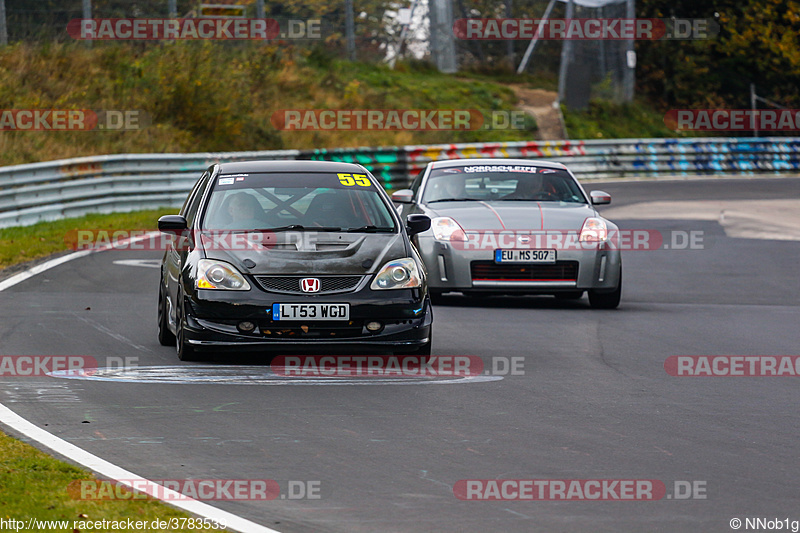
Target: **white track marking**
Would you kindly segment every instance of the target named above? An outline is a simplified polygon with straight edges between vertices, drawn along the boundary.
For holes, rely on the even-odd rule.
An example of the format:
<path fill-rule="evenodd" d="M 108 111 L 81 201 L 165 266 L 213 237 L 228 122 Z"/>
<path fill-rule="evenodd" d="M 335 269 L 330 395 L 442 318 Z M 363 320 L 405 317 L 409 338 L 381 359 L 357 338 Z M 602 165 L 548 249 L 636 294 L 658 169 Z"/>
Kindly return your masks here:
<path fill-rule="evenodd" d="M 145 487 L 153 486 L 153 490 L 159 490 L 163 496 L 162 500 L 172 506 L 219 523 L 225 522 L 229 530 L 245 533 L 281 533 L 276 530 L 271 529 L 199 501 L 191 499 L 163 487 L 158 488 L 156 484 L 86 451 L 40 428 L 17 414 L 0 403 L 0 423 L 20 433 L 62 456 L 110 480 L 119 481 L 126 485 L 135 480 L 143 483 Z M 0 282 L 0 291 L 10 288 L 38 274 L 70 261 L 104 250 L 115 249 L 113 245 L 96 249 L 80 251 L 47 261 L 10 277 Z M 149 234 L 129 240 L 132 242 L 148 238 Z M 182 501 L 168 501 L 163 498 L 182 498 Z"/>
<path fill-rule="evenodd" d="M 44 262 L 29 269 L 12 276 L 0 282 L 0 291 L 5 290 L 26 280 L 38 274 L 67 262 L 86 256 L 94 252 L 91 250 L 87 250 L 77 252 L 64 256 Z"/>
<path fill-rule="evenodd" d="M 161 264 L 161 259 L 155 259 L 153 260 L 149 259 L 133 259 L 129 260 L 121 260 L 113 261 L 113 264 L 117 265 L 126 266 L 146 267 L 151 268 L 160 268 Z"/>
<path fill-rule="evenodd" d="M 0 281 L 0 291 L 5 290 L 43 272 L 70 261 L 81 258 L 94 253 L 110 250 L 143 240 L 150 238 L 155 232 L 151 232 L 146 234 L 126 239 L 122 239 L 111 244 L 85 250 L 78 251 L 61 257 L 46 261 L 8 278 L 4 280 Z"/>
<path fill-rule="evenodd" d="M 331 386 L 418 385 L 439 385 L 477 383 L 503 380 L 503 376 L 478 375 L 454 376 L 392 376 L 380 377 L 366 376 L 346 377 L 318 375 L 313 377 L 301 376 L 289 376 L 276 373 L 272 367 L 235 366 L 231 365 L 222 368 L 217 365 L 181 365 L 177 366 L 148 366 L 125 368 L 91 368 L 48 372 L 50 377 L 80 380 L 88 380 L 139 383 L 224 385 L 256 385 Z"/>
<path fill-rule="evenodd" d="M 168 501 L 170 505 L 211 520 L 225 524 L 228 529 L 244 533 L 280 533 L 275 530 L 268 528 L 228 512 L 216 508 L 161 486 L 100 458 L 36 426 L 4 406 L 0 404 L 0 423 L 11 428 L 63 456 L 105 477 L 130 487 L 137 481 L 144 488 L 143 492 L 155 497 L 160 493 L 165 498 L 180 498 L 186 501 Z"/>
<path fill-rule="evenodd" d="M 707 220 L 719 222 L 728 237 L 738 238 L 800 241 L 800 200 L 793 198 L 781 199 L 751 200 L 696 200 L 674 201 L 652 201 L 607 208 L 602 211 L 601 215 L 612 220 L 637 219 Z"/>

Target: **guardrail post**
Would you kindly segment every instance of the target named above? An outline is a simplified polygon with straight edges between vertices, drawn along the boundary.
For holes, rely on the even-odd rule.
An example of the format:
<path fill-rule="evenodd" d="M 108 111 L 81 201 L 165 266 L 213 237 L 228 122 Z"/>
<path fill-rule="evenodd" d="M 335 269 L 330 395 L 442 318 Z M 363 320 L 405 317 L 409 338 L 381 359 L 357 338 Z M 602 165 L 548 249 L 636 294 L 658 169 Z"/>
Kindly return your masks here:
<path fill-rule="evenodd" d="M 354 24 L 353 0 L 345 0 L 345 19 L 346 37 L 348 57 L 350 61 L 356 61 L 355 33 Z"/>
<path fill-rule="evenodd" d="M 90 20 L 92 17 L 92 7 L 91 0 L 82 0 L 82 12 L 83 20 Z M 92 47 L 92 40 L 88 38 L 85 42 L 87 47 Z"/>
<path fill-rule="evenodd" d="M 5 0 L 0 0 L 0 46 L 4 46 L 8 44 L 7 23 L 6 19 L 6 15 Z"/>

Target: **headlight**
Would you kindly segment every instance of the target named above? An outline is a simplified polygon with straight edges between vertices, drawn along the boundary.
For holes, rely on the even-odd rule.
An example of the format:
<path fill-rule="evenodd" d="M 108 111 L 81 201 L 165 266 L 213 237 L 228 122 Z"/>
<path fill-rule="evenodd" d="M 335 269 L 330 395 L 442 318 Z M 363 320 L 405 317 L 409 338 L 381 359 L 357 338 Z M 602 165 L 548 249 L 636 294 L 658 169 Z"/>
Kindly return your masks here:
<path fill-rule="evenodd" d="M 431 227 L 436 239 L 442 241 L 467 241 L 466 235 L 462 227 L 453 219 L 449 217 L 437 217 L 432 219 Z"/>
<path fill-rule="evenodd" d="M 582 242 L 603 242 L 607 240 L 607 226 L 604 220 L 599 218 L 591 217 L 586 219 L 581 230 L 579 241 Z"/>
<path fill-rule="evenodd" d="M 422 276 L 416 262 L 411 258 L 404 258 L 387 262 L 380 270 L 373 281 L 370 287 L 373 290 L 416 288 L 421 286 L 422 282 Z"/>
<path fill-rule="evenodd" d="M 198 271 L 197 275 L 196 288 L 201 289 L 240 290 L 251 290 L 248 282 L 236 268 L 228 263 L 220 261 L 205 259 L 201 259 L 198 263 Z"/>

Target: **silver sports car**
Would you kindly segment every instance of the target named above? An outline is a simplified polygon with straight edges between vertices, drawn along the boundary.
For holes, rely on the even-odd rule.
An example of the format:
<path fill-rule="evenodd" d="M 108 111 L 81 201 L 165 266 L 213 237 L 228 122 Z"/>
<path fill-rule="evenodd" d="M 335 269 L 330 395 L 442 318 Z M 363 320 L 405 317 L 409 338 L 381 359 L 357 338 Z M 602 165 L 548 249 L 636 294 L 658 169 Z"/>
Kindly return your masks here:
<path fill-rule="evenodd" d="M 600 216 L 593 205 L 610 203 L 610 194 L 595 190 L 588 195 L 568 169 L 560 163 L 511 159 L 461 159 L 431 162 L 408 189 L 397 191 L 391 196 L 403 216 L 416 213 L 428 215 L 432 220 L 431 229 L 417 235 L 415 241 L 428 271 L 429 289 L 434 296 L 453 291 L 469 294 L 550 294 L 562 299 L 579 299 L 587 290 L 591 307 L 610 309 L 619 306 L 622 283 L 621 254 L 613 236 L 618 234 L 617 226 Z"/>

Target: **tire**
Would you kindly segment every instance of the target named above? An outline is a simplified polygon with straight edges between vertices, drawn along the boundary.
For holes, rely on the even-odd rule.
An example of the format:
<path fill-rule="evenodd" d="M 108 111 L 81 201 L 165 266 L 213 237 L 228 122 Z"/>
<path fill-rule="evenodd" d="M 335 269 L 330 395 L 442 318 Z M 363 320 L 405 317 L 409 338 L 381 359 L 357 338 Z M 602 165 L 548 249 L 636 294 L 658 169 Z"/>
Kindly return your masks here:
<path fill-rule="evenodd" d="M 584 291 L 570 291 L 566 292 L 560 292 L 554 294 L 555 298 L 559 300 L 577 300 L 583 297 Z"/>
<path fill-rule="evenodd" d="M 597 309 L 614 309 L 618 307 L 621 299 L 622 281 L 622 272 L 620 271 L 619 283 L 616 289 L 611 292 L 599 292 L 591 290 L 589 291 L 589 301 L 592 308 Z"/>
<path fill-rule="evenodd" d="M 176 341 L 175 343 L 178 359 L 182 361 L 194 361 L 198 359 L 198 357 L 193 347 L 187 342 L 186 342 L 184 329 L 183 325 L 184 321 L 183 296 L 179 291 L 178 296 L 178 301 L 176 305 Z"/>
<path fill-rule="evenodd" d="M 168 313 L 168 309 L 165 292 L 165 289 L 161 283 L 159 286 L 158 309 L 158 337 L 159 343 L 163 346 L 174 346 L 176 342 L 176 337 L 169 329 L 168 322 L 169 318 L 167 314 Z"/>

